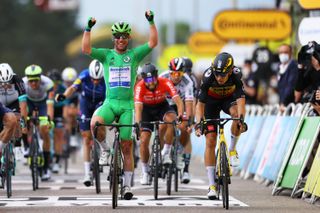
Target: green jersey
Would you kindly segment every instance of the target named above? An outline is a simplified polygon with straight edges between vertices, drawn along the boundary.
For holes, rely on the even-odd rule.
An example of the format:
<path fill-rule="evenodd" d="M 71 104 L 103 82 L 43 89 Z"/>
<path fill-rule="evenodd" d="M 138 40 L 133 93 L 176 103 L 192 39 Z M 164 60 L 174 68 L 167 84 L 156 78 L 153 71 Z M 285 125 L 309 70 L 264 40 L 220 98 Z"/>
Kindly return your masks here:
<path fill-rule="evenodd" d="M 152 48 L 149 47 L 148 43 L 129 50 L 122 54 L 117 53 L 114 49 L 98 48 L 92 48 L 91 57 L 100 61 L 104 66 L 104 76 L 106 88 L 106 100 L 114 99 L 117 100 L 133 101 L 133 97 L 135 81 L 137 73 L 137 69 L 139 64 L 147 54 L 151 52 Z"/>

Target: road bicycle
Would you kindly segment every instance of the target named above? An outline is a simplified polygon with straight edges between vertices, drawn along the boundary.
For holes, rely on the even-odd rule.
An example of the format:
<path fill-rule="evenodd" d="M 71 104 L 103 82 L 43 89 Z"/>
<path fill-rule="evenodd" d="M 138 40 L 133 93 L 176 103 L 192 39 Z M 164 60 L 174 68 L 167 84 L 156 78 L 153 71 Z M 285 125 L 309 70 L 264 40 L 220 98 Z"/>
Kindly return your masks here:
<path fill-rule="evenodd" d="M 33 116 L 29 117 L 27 117 L 28 124 L 28 128 L 31 132 L 30 150 L 29 151 L 28 163 L 30 167 L 31 171 L 32 179 L 32 185 L 33 191 L 34 191 L 39 188 L 39 179 L 42 175 L 42 168 L 44 164 L 44 158 L 43 154 L 42 149 L 39 143 L 39 136 L 38 127 L 41 121 L 42 122 L 48 122 L 48 117 L 46 116 L 38 116 L 38 111 L 34 111 Z"/>
<path fill-rule="evenodd" d="M 5 143 L 2 150 L 1 165 L 1 180 L 2 184 L 1 186 L 6 189 L 7 196 L 9 199 L 12 195 L 12 176 L 16 175 L 15 174 L 15 158 L 13 150 L 14 148 L 13 141 L 15 140 L 10 140 L 6 145 Z"/>
<path fill-rule="evenodd" d="M 124 173 L 123 166 L 123 155 L 121 150 L 120 141 L 120 128 L 125 127 L 134 127 L 136 131 L 136 135 L 139 135 L 139 128 L 137 124 L 130 125 L 122 124 L 102 124 L 98 122 L 95 123 L 94 132 L 94 138 L 97 138 L 97 135 L 98 127 L 103 126 L 109 127 L 113 127 L 115 131 L 114 132 L 115 135 L 113 145 L 111 150 L 110 151 L 111 155 L 109 179 L 110 183 L 109 187 L 112 192 L 112 208 L 115 209 L 118 205 L 119 189 L 119 185 L 120 187 L 120 197 L 122 200 L 124 196 L 123 187 L 123 182 L 122 177 Z"/>
<path fill-rule="evenodd" d="M 216 162 L 216 173 L 218 188 L 218 198 L 220 194 L 220 189 L 221 191 L 222 199 L 224 208 L 227 209 L 229 208 L 229 184 L 231 184 L 231 181 L 232 171 L 230 167 L 230 163 L 229 154 L 227 143 L 224 134 L 224 125 L 229 121 L 235 121 L 237 120 L 241 122 L 244 126 L 245 131 L 247 130 L 247 126 L 244 122 L 242 117 L 238 118 L 221 118 L 201 120 L 200 123 L 200 129 L 202 134 L 206 131 L 208 123 L 209 124 L 213 124 L 218 126 L 219 134 L 218 145 L 217 149 Z"/>

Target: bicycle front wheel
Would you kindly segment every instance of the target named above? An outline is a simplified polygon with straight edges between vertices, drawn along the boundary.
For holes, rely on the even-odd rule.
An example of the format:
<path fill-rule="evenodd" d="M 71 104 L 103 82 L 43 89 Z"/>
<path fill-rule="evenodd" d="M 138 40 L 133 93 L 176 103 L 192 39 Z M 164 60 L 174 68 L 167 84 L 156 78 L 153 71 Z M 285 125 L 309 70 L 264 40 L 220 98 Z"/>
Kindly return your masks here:
<path fill-rule="evenodd" d="M 98 195 L 101 191 L 100 174 L 99 157 L 99 150 L 98 146 L 99 146 L 96 141 L 94 141 L 93 160 L 93 171 L 95 182 L 96 192 Z"/>
<path fill-rule="evenodd" d="M 30 146 L 30 166 L 32 178 L 32 184 L 33 190 L 34 192 L 37 188 L 38 190 L 39 178 L 39 173 L 38 156 L 39 158 L 38 149 L 39 149 L 38 144 L 38 140 L 37 135 L 33 135 L 33 139 Z"/>
<path fill-rule="evenodd" d="M 120 152 L 119 141 L 115 140 L 114 149 L 114 153 L 112 167 L 113 167 L 112 174 L 112 206 L 114 210 L 117 206 L 118 198 L 119 186 L 118 169 L 119 165 L 118 159 L 119 161 Z"/>
<path fill-rule="evenodd" d="M 230 177 L 229 174 L 229 168 L 227 156 L 227 152 L 226 147 L 224 143 L 221 143 L 220 148 L 220 173 L 222 193 L 223 203 L 223 207 L 226 209 L 230 208 L 229 207 L 229 195 L 228 186 Z"/>
<path fill-rule="evenodd" d="M 11 149 L 12 151 L 12 145 L 9 141 L 9 144 L 6 145 L 5 154 L 5 169 L 6 169 L 5 173 L 6 185 L 7 197 L 10 198 L 12 194 L 12 186 L 11 179 L 13 171 L 13 161 L 12 163 L 10 159 L 13 158 L 9 155 L 13 154 L 13 152 L 9 150 Z"/>

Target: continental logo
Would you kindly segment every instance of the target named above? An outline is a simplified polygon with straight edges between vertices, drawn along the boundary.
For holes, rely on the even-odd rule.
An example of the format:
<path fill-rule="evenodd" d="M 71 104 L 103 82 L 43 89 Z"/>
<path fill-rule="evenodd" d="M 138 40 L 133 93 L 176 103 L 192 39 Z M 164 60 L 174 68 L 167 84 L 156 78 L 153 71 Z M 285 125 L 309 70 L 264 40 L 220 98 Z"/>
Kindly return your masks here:
<path fill-rule="evenodd" d="M 220 13 L 214 18 L 213 23 L 213 29 L 216 34 L 223 39 L 231 40 L 255 40 L 259 39 L 276 40 L 283 39 L 289 37 L 292 29 L 291 24 L 291 17 L 287 13 L 283 11 L 263 10 L 228 10 Z"/>

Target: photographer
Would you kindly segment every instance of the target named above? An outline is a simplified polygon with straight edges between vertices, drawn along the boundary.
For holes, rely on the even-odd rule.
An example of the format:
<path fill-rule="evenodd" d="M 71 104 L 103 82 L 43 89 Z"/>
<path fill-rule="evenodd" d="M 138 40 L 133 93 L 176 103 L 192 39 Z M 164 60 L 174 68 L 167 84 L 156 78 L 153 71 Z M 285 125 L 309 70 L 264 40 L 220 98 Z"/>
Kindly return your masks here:
<path fill-rule="evenodd" d="M 310 102 L 319 115 L 320 113 L 320 46 L 316 41 L 311 41 L 306 45 L 302 46 L 298 54 L 298 68 L 299 70 L 297 83 L 295 89 L 295 102 Z"/>

